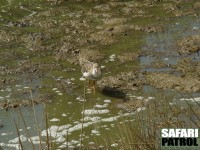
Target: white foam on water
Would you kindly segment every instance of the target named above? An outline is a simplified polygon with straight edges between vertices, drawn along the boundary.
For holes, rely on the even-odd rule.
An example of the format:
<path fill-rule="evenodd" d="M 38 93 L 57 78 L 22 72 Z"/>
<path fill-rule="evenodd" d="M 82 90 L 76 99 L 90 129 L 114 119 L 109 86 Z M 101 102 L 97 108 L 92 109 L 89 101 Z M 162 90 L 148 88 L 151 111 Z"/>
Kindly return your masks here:
<path fill-rule="evenodd" d="M 112 145 L 111 143 L 111 147 L 117 147 L 119 145 L 117 143 L 113 143 Z"/>
<path fill-rule="evenodd" d="M 61 131 L 65 129 L 67 129 L 71 127 L 73 125 L 70 124 L 66 124 L 68 125 L 63 125 L 58 127 L 58 130 Z"/>
<path fill-rule="evenodd" d="M 83 119 L 88 120 L 88 122 L 84 122 L 83 124 L 76 121 L 76 124 L 73 126 L 70 124 L 59 126 L 51 126 L 48 130 L 49 135 L 54 138 L 55 142 L 57 139 L 59 143 L 60 140 L 60 142 L 63 141 L 63 138 L 58 139 L 60 138 L 58 137 L 66 137 L 66 136 L 71 134 L 75 131 L 82 130 L 80 129 L 85 128 L 97 123 L 104 122 L 111 122 L 115 121 L 119 118 L 125 116 L 129 116 L 135 113 L 125 113 L 127 114 L 122 114 L 117 116 L 106 118 L 102 118 L 98 116 L 92 117 L 87 116 Z M 100 136 L 100 132 L 99 134 L 98 131 L 94 130 L 90 132 L 92 132 L 92 136 L 94 133 L 96 136 Z M 71 142 L 73 145 L 76 144 L 80 143 L 80 141 L 78 141 L 72 140 Z M 46 130 L 43 130 L 41 134 L 41 136 L 47 136 L 46 134 Z M 111 123 L 111 127 L 113 127 L 116 125 L 112 124 Z M 95 114 L 96 113 L 98 110 L 95 110 Z M 106 130 L 110 130 L 108 127 Z M 38 140 L 35 140 L 35 142 L 38 142 Z M 91 113 L 92 112 L 88 113 L 91 114 Z M 107 109 L 106 111 L 108 111 Z M 105 127 L 107 127 L 106 125 Z"/>
<path fill-rule="evenodd" d="M 146 97 L 150 100 L 155 99 L 155 97 Z"/>
<path fill-rule="evenodd" d="M 98 108 L 106 108 L 108 105 L 107 104 L 101 105 L 97 104 L 93 107 Z"/>
<path fill-rule="evenodd" d="M 14 85 L 17 87 L 21 87 L 23 85 Z"/>
<path fill-rule="evenodd" d="M 96 136 L 101 136 L 101 134 L 96 134 Z"/>
<path fill-rule="evenodd" d="M 101 133 L 97 130 L 91 130 L 91 133 L 94 134 L 98 134 Z"/>
<path fill-rule="evenodd" d="M 97 116 L 95 117 L 90 117 L 86 116 L 88 117 L 84 117 L 84 121 L 94 121 L 92 122 L 98 121 L 102 118 Z M 82 122 L 82 119 L 81 120 Z"/>
<path fill-rule="evenodd" d="M 193 30 L 198 30 L 198 27 L 193 27 Z"/>
<path fill-rule="evenodd" d="M 63 146 L 67 147 L 68 146 L 72 146 L 72 143 L 67 141 L 68 142 L 64 142 L 63 145 Z"/>
<path fill-rule="evenodd" d="M 82 77 L 78 80 L 83 81 L 87 80 L 83 77 Z"/>
<path fill-rule="evenodd" d="M 94 145 L 96 143 L 92 142 L 89 142 L 89 145 Z"/>
<path fill-rule="evenodd" d="M 103 103 L 111 103 L 111 100 L 107 99 L 103 101 L 105 102 Z"/>
<path fill-rule="evenodd" d="M 187 101 L 196 102 L 194 101 L 199 102 L 200 101 L 200 97 L 195 97 L 197 98 L 182 98 L 178 100 L 185 101 Z"/>
<path fill-rule="evenodd" d="M 76 145 L 79 147 L 83 146 L 82 147 L 85 145 L 79 143 L 79 144 Z"/>
<path fill-rule="evenodd" d="M 75 147 L 76 146 L 70 145 L 69 148 L 74 149 Z"/>
<path fill-rule="evenodd" d="M 9 98 L 10 98 L 10 94 L 4 97 Z"/>
<path fill-rule="evenodd" d="M 56 118 L 54 118 L 49 121 L 53 122 L 57 122 L 61 120 L 57 118 Z"/>
<path fill-rule="evenodd" d="M 81 127 L 85 128 L 95 123 L 93 122 L 86 122 L 88 123 L 83 123 L 83 125 L 82 124 L 82 123 L 77 124 L 74 126 L 68 129 L 69 132 L 73 132 L 79 130 L 81 130 L 83 128 Z"/>
<path fill-rule="evenodd" d="M 104 148 L 104 146 L 102 145 L 100 145 L 99 148 Z"/>
<path fill-rule="evenodd" d="M 76 140 L 71 140 L 71 143 L 74 144 L 79 144 L 80 142 Z"/>
<path fill-rule="evenodd" d="M 144 98 L 143 96 L 139 96 L 137 97 L 136 98 L 136 99 L 141 100 L 145 99 Z"/>
<path fill-rule="evenodd" d="M 16 148 L 16 150 L 20 150 L 21 149 L 19 144 L 7 144 L 4 146 Z"/>
<path fill-rule="evenodd" d="M 79 122 L 80 121 L 75 121 L 74 124 L 78 124 Z"/>
<path fill-rule="evenodd" d="M 114 58 L 110 58 L 110 59 L 108 60 L 112 62 L 116 60 Z"/>
<path fill-rule="evenodd" d="M 68 131 L 68 129 L 64 129 L 61 133 L 61 135 L 71 135 L 71 132 Z"/>
<path fill-rule="evenodd" d="M 58 137 L 55 141 L 55 142 L 60 143 L 65 142 L 67 140 L 62 136 Z"/>
<path fill-rule="evenodd" d="M 1 133 L 1 136 L 5 136 L 13 134 L 12 132 L 10 133 Z"/>
<path fill-rule="evenodd" d="M 57 91 L 58 89 L 57 88 L 53 88 L 52 90 Z"/>
<path fill-rule="evenodd" d="M 91 115 L 102 114 L 106 114 L 110 112 L 108 109 L 100 110 L 90 109 L 86 109 L 84 112 L 85 115 Z M 82 113 L 83 115 L 83 112 Z"/>
<path fill-rule="evenodd" d="M 61 116 L 66 117 L 67 116 L 64 112 Z"/>
<path fill-rule="evenodd" d="M 61 145 L 57 148 L 62 148 L 60 149 L 65 148 L 68 146 L 64 145 Z"/>
<path fill-rule="evenodd" d="M 138 112 L 142 111 L 146 109 L 145 107 L 139 107 L 139 109 L 138 107 L 136 111 Z"/>
<path fill-rule="evenodd" d="M 72 81 L 73 81 L 76 79 L 74 78 L 69 79 Z"/>
<path fill-rule="evenodd" d="M 81 102 L 85 101 L 84 100 L 83 98 L 79 97 L 78 97 L 75 99 Z"/>
<path fill-rule="evenodd" d="M 17 137 L 11 140 L 9 140 L 9 143 L 19 143 L 19 137 Z M 20 135 L 20 139 L 22 143 L 23 142 L 27 141 L 27 139 L 24 135 Z"/>
<path fill-rule="evenodd" d="M 0 146 L 5 146 L 7 144 L 3 143 L 0 143 Z"/>
<path fill-rule="evenodd" d="M 116 56 L 116 54 L 112 54 L 109 56 L 110 59 L 114 59 Z"/>
<path fill-rule="evenodd" d="M 109 128 L 105 128 L 105 130 L 112 130 Z"/>
<path fill-rule="evenodd" d="M 120 116 L 117 116 L 113 117 L 105 118 L 101 119 L 101 121 L 106 122 L 112 122 L 117 120 Z"/>
<path fill-rule="evenodd" d="M 31 138 L 31 139 L 34 145 L 35 144 L 40 144 L 39 136 L 34 136 L 32 137 Z M 31 142 L 29 138 L 28 137 L 28 141 Z M 42 144 L 46 142 L 41 141 Z"/>

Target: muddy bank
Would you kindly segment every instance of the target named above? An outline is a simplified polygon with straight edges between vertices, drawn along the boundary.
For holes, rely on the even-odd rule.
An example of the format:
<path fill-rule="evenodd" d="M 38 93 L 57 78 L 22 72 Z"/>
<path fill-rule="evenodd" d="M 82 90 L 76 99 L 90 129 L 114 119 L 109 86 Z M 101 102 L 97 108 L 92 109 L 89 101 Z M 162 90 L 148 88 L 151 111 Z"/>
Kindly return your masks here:
<path fill-rule="evenodd" d="M 198 78 L 186 77 L 179 77 L 175 75 L 171 74 L 157 73 L 151 73 L 147 75 L 146 78 L 147 83 L 158 88 L 165 89 L 173 89 L 182 92 L 188 92 L 190 93 L 195 92 L 199 92 L 200 90 L 200 82 Z"/>
<path fill-rule="evenodd" d="M 19 107 L 23 107 L 32 106 L 33 104 L 37 105 L 38 104 L 44 103 L 48 103 L 52 102 L 53 98 L 53 95 L 49 94 L 45 94 L 47 95 L 43 95 L 33 98 L 35 99 L 30 100 L 30 99 L 21 100 L 20 98 L 20 100 L 10 101 L 5 101 L 0 103 L 0 107 L 1 109 L 5 109 L 7 111 L 12 108 L 16 108 L 15 109 Z"/>
<path fill-rule="evenodd" d="M 106 87 L 110 87 L 107 89 L 112 89 L 124 91 L 137 90 L 142 84 L 143 86 L 143 81 L 140 79 L 139 78 L 137 73 L 133 72 L 123 72 L 115 76 L 110 76 L 102 78 L 99 82 L 98 80 L 98 85 L 103 89 L 104 87 L 106 91 Z M 112 90 L 111 91 L 112 93 Z"/>
<path fill-rule="evenodd" d="M 179 53 L 182 55 L 182 54 L 189 55 L 193 53 L 197 53 L 199 56 L 200 51 L 199 53 L 200 49 L 200 37 L 199 35 L 195 35 L 193 36 L 189 36 L 179 41 L 177 41 L 177 46 L 176 44 Z"/>

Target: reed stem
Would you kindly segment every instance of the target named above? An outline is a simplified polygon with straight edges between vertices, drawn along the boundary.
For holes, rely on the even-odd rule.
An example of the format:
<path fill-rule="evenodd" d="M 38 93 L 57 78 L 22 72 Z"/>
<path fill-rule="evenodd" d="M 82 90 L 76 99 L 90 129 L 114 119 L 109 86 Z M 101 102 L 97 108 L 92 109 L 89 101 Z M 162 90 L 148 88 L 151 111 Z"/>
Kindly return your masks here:
<path fill-rule="evenodd" d="M 85 79 L 84 86 L 84 95 L 83 100 L 82 113 L 82 120 L 81 133 L 80 145 L 81 143 L 80 148 L 80 150 L 82 150 L 83 136 L 82 138 L 83 134 L 84 123 L 84 119 L 85 113 L 84 115 L 85 110 L 85 106 L 86 96 L 86 81 Z"/>

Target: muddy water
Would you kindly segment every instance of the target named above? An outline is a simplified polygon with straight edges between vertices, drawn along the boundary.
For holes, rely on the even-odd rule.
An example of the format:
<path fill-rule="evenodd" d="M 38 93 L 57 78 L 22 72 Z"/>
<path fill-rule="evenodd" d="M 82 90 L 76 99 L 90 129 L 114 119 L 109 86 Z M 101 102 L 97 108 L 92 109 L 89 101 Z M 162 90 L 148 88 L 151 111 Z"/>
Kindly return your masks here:
<path fill-rule="evenodd" d="M 80 136 L 82 125 L 83 99 L 83 89 L 84 81 L 81 81 L 80 67 L 77 65 L 73 65 L 65 61 L 56 61 L 50 52 L 45 52 L 45 54 L 38 52 L 31 52 L 30 45 L 26 45 L 26 48 L 18 43 L 20 45 L 14 45 L 7 43 L 9 46 L 2 44 L 0 51 L 5 60 L 4 61 L 2 56 L 1 64 L 4 68 L 7 64 L 10 67 L 20 67 L 20 63 L 29 64 L 29 60 L 35 63 L 46 63 L 52 66 L 44 69 L 45 75 L 41 75 L 40 71 L 35 70 L 35 65 L 37 70 L 41 65 L 33 64 L 27 67 L 28 72 L 20 72 L 17 74 L 2 74 L 3 78 L 15 80 L 10 84 L 6 84 L 1 87 L 0 96 L 0 101 L 12 101 L 36 98 L 41 94 L 50 94 L 51 98 L 50 103 L 35 105 L 37 121 L 43 138 L 41 143 L 45 142 L 46 135 L 44 114 L 47 113 L 49 121 L 49 131 L 56 146 L 61 149 L 68 146 L 72 148 L 80 146 Z M 156 33 L 142 34 L 141 32 L 135 31 L 129 35 L 124 37 L 122 41 L 114 45 L 102 46 L 102 52 L 106 57 L 101 61 L 101 65 L 106 67 L 104 76 L 114 75 L 123 71 L 129 71 L 133 65 L 138 65 L 142 72 L 173 72 L 171 65 L 176 65 L 181 56 L 175 51 L 173 51 L 173 43 L 180 38 L 190 35 L 198 34 L 200 23 L 191 17 L 183 17 L 172 21 L 165 31 Z M 114 138 L 117 130 L 116 126 L 124 121 L 134 121 L 133 119 L 129 120 L 126 118 L 145 109 L 144 107 L 139 108 L 135 111 L 130 112 L 116 108 L 116 104 L 128 98 L 143 99 L 147 101 L 152 100 L 159 90 L 146 85 L 139 90 L 127 93 L 121 92 L 119 95 L 105 94 L 99 88 L 95 96 L 92 95 L 91 90 L 87 88 L 86 93 L 85 112 L 83 136 L 83 144 L 96 147 L 95 142 L 101 147 L 105 146 L 105 140 L 108 135 Z M 11 108 L 7 112 L 4 110 L 0 110 L 0 123 L 4 125 L 0 130 L 0 145 L 5 148 L 10 149 L 14 149 L 19 146 L 14 121 L 16 120 L 24 147 L 31 147 L 20 113 L 18 109 Z M 8 1 L 1 4 L 1 20 L 1 25 L 12 25 L 11 21 L 35 16 L 39 12 L 47 10 L 55 6 L 39 1 L 36 3 L 30 2 L 23 5 L 19 5 L 19 1 Z M 26 123 L 32 139 L 35 145 L 39 144 L 37 129 L 33 114 L 34 114 L 32 107 L 20 107 L 24 119 Z M 142 51 L 143 55 L 139 57 L 139 61 L 119 65 L 117 56 L 124 52 L 130 52 L 134 48 L 140 47 L 143 42 Z M 6 59 L 9 51 L 14 49 L 21 55 L 16 57 L 12 56 L 11 59 Z M 40 30 L 33 27 L 28 27 L 21 31 L 34 33 Z M 153 68 L 152 64 L 157 61 L 164 63 L 164 67 L 157 67 Z M 118 146 L 114 140 L 109 140 L 107 144 L 112 147 Z M 199 57 L 195 54 L 189 56 L 195 61 L 199 61 Z M 67 17 L 79 17 L 76 13 L 70 13 Z M 182 97 L 175 92 L 172 93 L 179 99 Z M 47 44 L 54 42 L 58 39 L 50 39 Z M 74 8 L 77 9 L 82 9 L 81 3 Z M 198 92 L 192 96 L 199 97 Z M 93 7 L 91 4 L 84 7 Z M 8 30 L 5 26 L 2 26 L 3 29 Z M 113 71 L 108 70 L 114 66 Z M 11 28 L 15 33 L 15 27 Z M 165 93 L 169 94 L 172 90 Z M 15 11 L 14 15 L 9 13 L 13 13 Z"/>

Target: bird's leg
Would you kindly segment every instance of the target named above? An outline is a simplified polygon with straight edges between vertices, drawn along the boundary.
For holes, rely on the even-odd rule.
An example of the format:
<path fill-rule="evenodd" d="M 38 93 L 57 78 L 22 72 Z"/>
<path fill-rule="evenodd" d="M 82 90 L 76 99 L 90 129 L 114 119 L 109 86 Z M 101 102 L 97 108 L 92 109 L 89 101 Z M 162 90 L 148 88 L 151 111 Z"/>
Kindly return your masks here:
<path fill-rule="evenodd" d="M 88 79 L 88 88 L 90 88 L 90 83 L 91 85 L 90 79 Z"/>
<path fill-rule="evenodd" d="M 94 92 L 93 95 L 95 95 L 96 91 L 95 87 L 96 83 L 96 81 L 94 79 L 93 82 L 92 87 Z"/>

